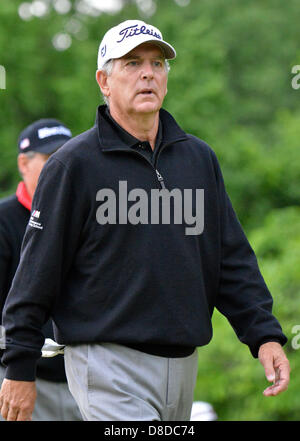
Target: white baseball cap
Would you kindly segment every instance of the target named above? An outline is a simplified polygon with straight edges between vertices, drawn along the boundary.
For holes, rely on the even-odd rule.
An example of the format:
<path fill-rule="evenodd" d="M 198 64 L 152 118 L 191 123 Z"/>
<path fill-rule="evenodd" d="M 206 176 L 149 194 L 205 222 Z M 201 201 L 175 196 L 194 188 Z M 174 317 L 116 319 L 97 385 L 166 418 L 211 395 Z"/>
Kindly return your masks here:
<path fill-rule="evenodd" d="M 176 58 L 176 51 L 170 44 L 164 41 L 161 32 L 155 27 L 139 20 L 127 20 L 112 28 L 106 32 L 100 44 L 98 54 L 98 69 L 101 70 L 106 62 L 112 59 L 120 58 L 141 44 L 147 42 L 152 42 L 158 45 L 162 50 L 167 60 Z"/>

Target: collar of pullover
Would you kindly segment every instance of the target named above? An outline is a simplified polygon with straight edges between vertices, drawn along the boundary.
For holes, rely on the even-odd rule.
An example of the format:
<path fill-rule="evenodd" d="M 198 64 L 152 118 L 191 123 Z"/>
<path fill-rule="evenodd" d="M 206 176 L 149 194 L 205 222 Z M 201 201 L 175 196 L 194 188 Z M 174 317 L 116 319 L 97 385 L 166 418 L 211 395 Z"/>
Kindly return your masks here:
<path fill-rule="evenodd" d="M 141 142 L 138 138 L 137 138 L 132 135 L 120 126 L 114 119 L 111 115 L 109 110 L 107 106 L 104 113 L 106 120 L 108 119 L 112 126 L 114 130 L 126 145 L 132 147 L 130 148 L 135 148 L 142 143 Z M 158 148 L 160 146 L 162 139 L 162 123 L 160 119 L 159 121 L 159 125 L 155 143 L 155 148 Z"/>
<path fill-rule="evenodd" d="M 115 130 L 107 114 L 107 105 L 102 105 L 97 108 L 96 124 L 100 143 L 103 151 L 119 150 L 122 149 L 126 150 L 130 149 L 132 145 L 137 144 L 138 140 L 120 127 L 120 130 Z M 163 145 L 169 144 L 187 139 L 187 135 L 178 125 L 172 116 L 168 112 L 163 109 L 161 109 L 159 113 L 160 120 L 163 130 L 161 130 L 162 142 Z"/>
<path fill-rule="evenodd" d="M 16 192 L 16 195 L 19 202 L 26 208 L 30 211 L 31 211 L 32 200 L 31 199 L 28 193 L 24 182 L 22 180 L 18 185 Z"/>

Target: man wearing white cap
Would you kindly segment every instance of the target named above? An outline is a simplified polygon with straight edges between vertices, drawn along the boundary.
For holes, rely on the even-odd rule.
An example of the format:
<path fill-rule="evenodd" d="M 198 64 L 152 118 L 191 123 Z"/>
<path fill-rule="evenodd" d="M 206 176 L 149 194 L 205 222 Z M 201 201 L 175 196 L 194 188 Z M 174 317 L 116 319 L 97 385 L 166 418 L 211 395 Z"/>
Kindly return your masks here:
<path fill-rule="evenodd" d="M 216 156 L 207 144 L 182 130 L 171 115 L 161 107 L 167 91 L 168 59 L 175 58 L 175 50 L 164 41 L 158 29 L 141 21 L 131 20 L 120 24 L 107 32 L 100 45 L 96 78 L 106 103 L 98 108 L 95 126 L 68 142 L 49 159 L 41 175 L 32 206 L 32 220 L 24 239 L 21 262 L 5 306 L 3 318 L 7 339 L 3 362 L 6 366 L 6 376 L 0 394 L 1 413 L 7 420 L 22 420 L 30 418 L 34 403 L 35 366 L 43 343 L 40 328 L 50 315 L 55 323 L 55 340 L 63 346 L 68 384 L 85 420 L 186 420 L 190 420 L 197 369 L 197 348 L 209 343 L 212 337 L 211 317 L 215 306 L 227 317 L 239 338 L 262 363 L 268 380 L 274 383 L 264 391 L 265 396 L 276 395 L 287 388 L 289 380 L 289 363 L 282 348 L 287 340 L 272 312 L 272 298 L 259 270 L 255 256 L 230 203 Z M 39 263 L 35 265 L 34 278 L 24 272 L 35 255 L 39 255 Z M 28 398 L 21 399 L 21 391 Z"/>

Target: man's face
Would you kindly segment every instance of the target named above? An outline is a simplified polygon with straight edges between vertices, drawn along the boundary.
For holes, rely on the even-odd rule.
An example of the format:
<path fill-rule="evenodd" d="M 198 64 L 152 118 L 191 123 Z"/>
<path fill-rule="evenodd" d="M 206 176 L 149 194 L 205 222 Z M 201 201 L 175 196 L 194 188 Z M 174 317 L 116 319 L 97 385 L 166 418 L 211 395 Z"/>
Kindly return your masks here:
<path fill-rule="evenodd" d="M 151 43 L 144 43 L 134 49 L 123 57 L 115 60 L 112 72 L 107 78 L 107 90 L 109 101 L 110 109 L 122 116 L 133 114 L 143 114 L 156 113 L 161 107 L 165 96 L 167 92 L 167 74 L 165 66 L 163 54 L 159 47 Z"/>
<path fill-rule="evenodd" d="M 32 199 L 34 193 L 37 186 L 38 180 L 43 167 L 50 155 L 43 154 L 41 153 L 35 152 L 33 157 L 28 156 L 25 154 L 20 154 L 18 158 L 18 165 L 28 192 Z"/>

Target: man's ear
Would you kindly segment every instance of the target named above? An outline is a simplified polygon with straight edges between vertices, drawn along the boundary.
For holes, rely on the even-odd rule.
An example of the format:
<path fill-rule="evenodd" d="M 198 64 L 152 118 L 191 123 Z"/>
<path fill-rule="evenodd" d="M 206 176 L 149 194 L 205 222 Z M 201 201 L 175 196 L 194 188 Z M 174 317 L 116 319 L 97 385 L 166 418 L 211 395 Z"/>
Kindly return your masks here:
<path fill-rule="evenodd" d="M 108 79 L 108 75 L 103 71 L 101 70 L 97 70 L 96 73 L 96 80 L 99 86 L 101 91 L 104 96 L 109 97 L 110 93 L 107 79 Z"/>
<path fill-rule="evenodd" d="M 25 174 L 28 168 L 28 161 L 29 161 L 28 157 L 24 153 L 20 153 L 17 158 L 17 162 L 19 171 L 22 176 Z"/>

